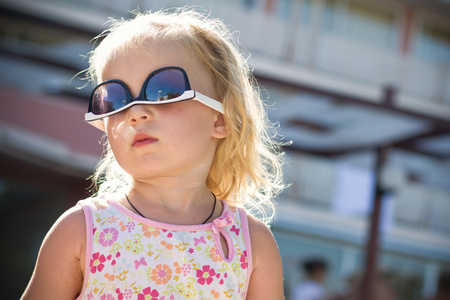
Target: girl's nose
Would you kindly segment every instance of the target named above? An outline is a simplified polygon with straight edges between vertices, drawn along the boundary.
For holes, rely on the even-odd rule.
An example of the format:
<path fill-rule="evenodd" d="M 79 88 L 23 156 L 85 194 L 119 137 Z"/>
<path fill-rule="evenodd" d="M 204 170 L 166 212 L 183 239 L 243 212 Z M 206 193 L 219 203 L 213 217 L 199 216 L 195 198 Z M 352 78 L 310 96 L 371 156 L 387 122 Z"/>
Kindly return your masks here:
<path fill-rule="evenodd" d="M 134 105 L 129 108 L 128 117 L 129 122 L 133 125 L 139 122 L 145 122 L 151 120 L 152 116 L 152 111 L 151 113 L 150 105 L 142 105 L 137 104 L 139 105 Z"/>

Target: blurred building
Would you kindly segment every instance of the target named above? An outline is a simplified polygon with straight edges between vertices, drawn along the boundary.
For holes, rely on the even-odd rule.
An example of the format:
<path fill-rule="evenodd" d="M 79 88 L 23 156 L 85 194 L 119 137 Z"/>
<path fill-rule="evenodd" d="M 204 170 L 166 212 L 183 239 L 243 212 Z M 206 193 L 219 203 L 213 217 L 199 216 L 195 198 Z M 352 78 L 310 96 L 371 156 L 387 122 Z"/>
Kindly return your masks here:
<path fill-rule="evenodd" d="M 331 264 L 327 287 L 331 292 L 344 288 L 347 277 L 362 273 L 369 215 L 372 208 L 375 180 L 376 148 L 383 147 L 388 150 L 380 185 L 383 190 L 379 266 L 403 299 L 416 299 L 434 292 L 439 272 L 450 266 L 450 0 L 248 0 L 210 1 L 34 0 L 5 0 L 0 3 L 0 102 L 0 194 L 2 233 L 8 239 L 0 264 L 15 271 L 6 289 L 12 294 L 22 291 L 30 275 L 39 245 L 45 233 L 60 213 L 88 194 L 89 182 L 84 179 L 91 174 L 101 154 L 100 133 L 82 122 L 91 86 L 84 87 L 83 75 L 74 76 L 88 66 L 83 56 L 93 48 L 89 40 L 103 30 L 108 16 L 129 17 L 128 11 L 140 6 L 141 10 L 168 8 L 185 5 L 198 5 L 231 26 L 242 44 L 251 55 L 250 62 L 262 87 L 262 94 L 272 106 L 269 115 L 274 122 L 279 122 L 284 141 L 292 140 L 293 144 L 285 148 L 289 162 L 286 166 L 287 182 L 293 184 L 279 197 L 277 222 L 272 227 L 283 257 L 287 291 L 300 277 L 297 261 L 310 256 L 322 256 Z M 22 224 L 9 229 L 20 216 Z"/>

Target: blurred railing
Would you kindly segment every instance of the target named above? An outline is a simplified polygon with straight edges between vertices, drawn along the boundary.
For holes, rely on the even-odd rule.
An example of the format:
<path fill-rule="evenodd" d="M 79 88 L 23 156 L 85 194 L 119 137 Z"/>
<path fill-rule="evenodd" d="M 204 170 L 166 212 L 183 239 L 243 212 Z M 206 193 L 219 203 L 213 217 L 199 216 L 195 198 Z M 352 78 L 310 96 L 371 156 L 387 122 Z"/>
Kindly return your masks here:
<path fill-rule="evenodd" d="M 373 171 L 367 168 L 355 166 L 325 158 L 307 155 L 297 155 L 291 156 L 292 161 L 287 170 L 287 182 L 292 182 L 292 186 L 286 190 L 281 198 L 280 204 L 286 203 L 295 204 L 300 207 L 331 212 L 335 214 L 344 213 L 348 216 L 356 218 L 366 217 L 370 210 L 373 185 Z M 393 174 L 387 174 L 390 187 L 389 196 L 386 200 L 391 204 L 386 206 L 385 217 L 383 226 L 388 229 L 397 228 L 408 231 L 445 237 L 450 237 L 450 220 L 447 215 L 450 210 L 450 192 L 421 183 L 411 183 L 401 177 L 399 173 Z M 351 182 L 351 186 L 347 184 L 346 178 Z"/>
<path fill-rule="evenodd" d="M 320 20 L 328 12 L 323 9 L 312 8 L 310 24 L 305 25 L 300 19 L 305 17 L 298 13 L 290 13 L 289 17 L 278 14 L 268 13 L 265 9 L 264 1 L 249 1 L 254 3 L 250 5 L 245 1 L 215 1 L 199 0 L 194 2 L 181 0 L 151 1 L 139 0 L 130 1 L 114 0 L 82 0 L 76 1 L 62 0 L 40 0 L 44 2 L 67 2 L 67 5 L 76 5 L 88 10 L 98 11 L 116 17 L 129 16 L 129 11 L 139 7 L 141 11 L 150 10 L 156 10 L 190 5 L 223 20 L 238 32 L 241 42 L 252 54 L 298 65 L 299 69 L 306 70 L 310 69 L 347 78 L 347 80 L 381 87 L 387 84 L 395 85 L 400 92 L 433 104 L 450 107 L 450 62 L 441 61 L 437 62 L 421 60 L 413 54 L 405 56 L 395 47 L 376 47 L 372 44 L 347 37 L 332 31 L 324 30 Z M 297 2 L 293 7 L 291 9 L 300 9 Z M 315 1 L 307 1 L 314 6 Z"/>
<path fill-rule="evenodd" d="M 240 31 L 241 42 L 251 53 L 290 62 L 302 70 L 314 69 L 322 72 L 345 77 L 350 81 L 368 84 L 380 87 L 390 84 L 395 85 L 400 92 L 439 105 L 450 107 L 450 62 L 439 62 L 423 61 L 413 56 L 404 56 L 395 49 L 386 49 L 368 44 L 336 34 L 326 32 L 310 27 L 304 27 L 293 30 L 291 22 L 272 16 L 268 17 L 264 12 L 239 10 L 230 5 L 226 9 L 233 10 L 233 14 L 227 14 L 221 9 L 220 14 L 226 16 L 226 20 Z"/>

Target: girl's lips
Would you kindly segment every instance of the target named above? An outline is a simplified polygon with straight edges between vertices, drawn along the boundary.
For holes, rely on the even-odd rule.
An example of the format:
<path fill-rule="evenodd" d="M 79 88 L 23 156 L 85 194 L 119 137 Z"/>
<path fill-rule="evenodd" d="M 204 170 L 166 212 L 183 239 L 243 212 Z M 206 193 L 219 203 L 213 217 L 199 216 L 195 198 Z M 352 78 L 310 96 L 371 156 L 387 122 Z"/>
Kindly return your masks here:
<path fill-rule="evenodd" d="M 155 141 L 159 141 L 157 139 L 145 133 L 141 132 L 139 133 L 137 133 L 134 138 L 132 144 L 133 147 L 139 147 L 151 144 L 157 142 Z"/>

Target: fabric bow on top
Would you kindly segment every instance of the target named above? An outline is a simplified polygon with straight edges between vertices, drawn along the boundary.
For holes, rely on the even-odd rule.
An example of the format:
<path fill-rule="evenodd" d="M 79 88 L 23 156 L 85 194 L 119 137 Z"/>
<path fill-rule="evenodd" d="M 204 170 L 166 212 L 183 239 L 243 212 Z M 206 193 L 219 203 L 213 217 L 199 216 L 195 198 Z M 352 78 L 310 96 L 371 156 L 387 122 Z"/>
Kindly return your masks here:
<path fill-rule="evenodd" d="M 222 216 L 216 219 L 212 222 L 212 227 L 213 231 L 217 230 L 219 228 L 230 226 L 233 224 L 234 224 L 235 219 L 233 214 L 228 210 L 227 210 L 225 214 Z"/>
<path fill-rule="evenodd" d="M 235 254 L 235 250 L 232 244 L 232 240 L 229 233 L 223 228 L 230 226 L 234 224 L 235 220 L 233 213 L 227 210 L 224 215 L 216 219 L 212 223 L 211 228 L 214 234 L 216 245 L 219 253 L 225 261 L 230 262 L 233 258 Z M 220 236 L 222 235 L 225 239 L 227 244 L 228 253 L 228 257 L 225 256 L 222 245 Z"/>

